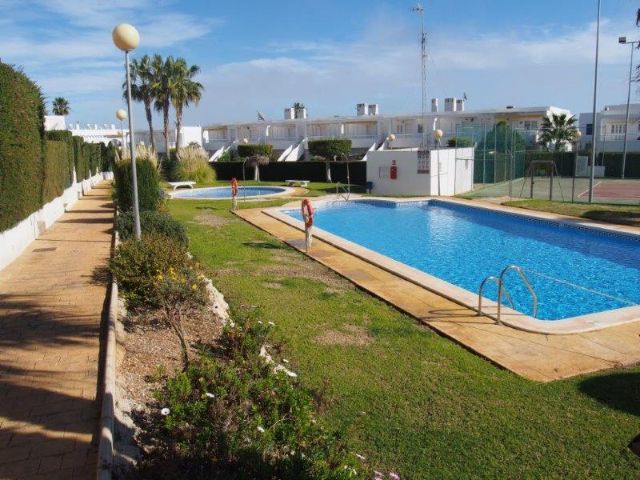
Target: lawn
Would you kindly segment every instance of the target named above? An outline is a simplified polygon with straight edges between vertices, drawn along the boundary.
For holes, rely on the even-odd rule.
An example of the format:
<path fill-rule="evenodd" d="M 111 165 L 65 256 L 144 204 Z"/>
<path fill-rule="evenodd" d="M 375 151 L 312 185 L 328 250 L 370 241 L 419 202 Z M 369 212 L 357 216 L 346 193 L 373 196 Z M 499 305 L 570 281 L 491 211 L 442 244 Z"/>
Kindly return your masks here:
<path fill-rule="evenodd" d="M 504 205 L 534 210 L 543 211 L 565 215 L 580 217 L 612 223 L 615 223 L 640 227 L 640 206 L 605 204 L 592 204 L 560 202 L 544 200 L 530 199 L 532 200 L 520 200 L 504 202 Z"/>
<path fill-rule="evenodd" d="M 362 291 L 324 267 L 229 213 L 229 201 L 169 201 L 170 213 L 185 224 L 191 241 L 190 248 L 226 297 L 234 314 L 276 322 L 276 335 L 284 344 L 284 355 L 305 385 L 323 394 L 323 417 L 335 427 L 345 429 L 355 448 L 379 470 L 399 472 L 403 479 L 442 478 L 586 478 L 627 479 L 640 477 L 640 461 L 626 446 L 640 431 L 640 368 L 623 369 L 547 384 L 533 383 L 503 370 L 419 325 L 415 320 Z M 276 205 L 283 200 L 249 204 L 253 206 Z"/>

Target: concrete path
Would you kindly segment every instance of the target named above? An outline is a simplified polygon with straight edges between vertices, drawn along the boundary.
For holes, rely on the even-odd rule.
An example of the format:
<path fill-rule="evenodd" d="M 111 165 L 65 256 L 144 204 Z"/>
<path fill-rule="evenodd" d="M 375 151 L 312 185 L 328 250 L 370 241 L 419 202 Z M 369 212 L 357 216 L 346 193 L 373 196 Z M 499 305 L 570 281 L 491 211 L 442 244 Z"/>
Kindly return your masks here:
<path fill-rule="evenodd" d="M 19 258 L 0 272 L 0 479 L 55 479 L 96 478 L 96 440 L 98 429 L 99 405 L 96 401 L 100 344 L 100 325 L 107 288 L 106 264 L 110 251 L 113 215 L 110 184 L 103 183 L 82 199 L 51 228 L 29 246 Z"/>
<path fill-rule="evenodd" d="M 550 335 L 531 333 L 496 324 L 492 319 L 478 315 L 473 311 L 392 273 L 316 238 L 310 251 L 309 256 L 347 278 L 357 285 L 413 316 L 428 326 L 497 364 L 528 379 L 545 382 L 640 362 L 640 321 L 587 333 L 563 335 Z M 246 209 L 235 212 L 242 218 L 301 251 L 304 244 L 304 232 L 263 213 L 261 209 Z"/>

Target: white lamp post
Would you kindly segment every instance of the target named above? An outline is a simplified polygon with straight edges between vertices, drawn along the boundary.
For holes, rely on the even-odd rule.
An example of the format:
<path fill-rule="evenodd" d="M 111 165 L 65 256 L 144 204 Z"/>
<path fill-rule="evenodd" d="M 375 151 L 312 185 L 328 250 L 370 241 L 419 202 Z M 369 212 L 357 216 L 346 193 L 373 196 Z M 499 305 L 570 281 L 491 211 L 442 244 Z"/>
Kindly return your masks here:
<path fill-rule="evenodd" d="M 576 130 L 574 138 L 575 138 L 575 147 L 574 164 L 574 168 L 572 182 L 572 195 L 571 200 L 573 203 L 574 199 L 575 187 L 575 183 L 577 164 L 578 145 L 581 137 L 582 137 L 582 134 L 580 130 Z"/>
<path fill-rule="evenodd" d="M 141 232 L 139 212 L 136 160 L 135 155 L 132 115 L 131 80 L 130 75 L 129 52 L 135 49 L 139 45 L 140 37 L 138 32 L 133 26 L 123 23 L 116 26 L 112 33 L 112 38 L 116 47 L 125 52 L 125 62 L 128 108 L 129 130 L 130 142 L 129 146 L 130 150 L 132 174 L 133 198 L 133 209 L 135 234 L 138 241 L 141 237 Z"/>
<path fill-rule="evenodd" d="M 433 136 L 436 143 L 436 148 L 437 156 L 436 160 L 437 166 L 436 172 L 437 176 L 437 193 L 439 197 L 441 194 L 440 170 L 439 155 L 439 151 L 441 140 L 443 136 L 443 132 L 440 128 L 433 131 Z"/>
<path fill-rule="evenodd" d="M 625 168 L 626 164 L 627 149 L 628 129 L 629 125 L 630 103 L 631 88 L 633 67 L 633 60 L 634 52 L 636 45 L 640 43 L 640 41 L 627 41 L 627 37 L 618 37 L 619 44 L 631 45 L 630 64 L 629 70 L 628 89 L 628 95 L 626 109 L 626 116 L 624 138 L 624 142 L 621 177 L 624 179 Z"/>
<path fill-rule="evenodd" d="M 123 122 L 127 117 L 127 113 L 124 109 L 120 109 L 116 111 L 116 118 L 120 121 L 121 129 L 122 143 L 122 147 L 124 150 L 126 144 L 124 131 Z"/>
<path fill-rule="evenodd" d="M 391 147 L 391 143 L 395 141 L 396 139 L 396 138 L 395 134 L 391 133 L 393 134 L 389 134 L 386 139 L 387 141 L 388 147 Z"/>

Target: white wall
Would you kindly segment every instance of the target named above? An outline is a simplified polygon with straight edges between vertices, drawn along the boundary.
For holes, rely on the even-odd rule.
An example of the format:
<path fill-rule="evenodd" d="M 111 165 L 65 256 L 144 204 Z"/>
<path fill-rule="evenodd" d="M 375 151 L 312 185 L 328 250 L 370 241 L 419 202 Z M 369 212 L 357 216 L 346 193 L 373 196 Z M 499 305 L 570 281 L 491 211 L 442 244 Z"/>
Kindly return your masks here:
<path fill-rule="evenodd" d="M 367 154 L 367 181 L 373 182 L 372 194 L 383 195 L 438 195 L 438 161 L 439 163 L 440 195 L 449 196 L 471 190 L 473 185 L 474 148 L 453 149 L 448 148 L 437 150 L 430 150 L 429 173 L 418 173 L 418 159 L 417 150 L 394 150 L 372 151 Z M 395 159 L 397 168 L 397 179 L 390 179 L 389 170 Z"/>
<path fill-rule="evenodd" d="M 82 195 L 86 193 L 107 175 L 100 173 L 89 179 L 73 184 L 63 192 L 63 194 L 45 205 L 39 210 L 33 213 L 13 227 L 0 233 L 0 270 L 12 262 L 27 248 L 29 244 L 55 223 Z"/>
<path fill-rule="evenodd" d="M 46 115 L 44 118 L 45 131 L 58 130 L 65 130 L 66 128 L 65 116 L 59 115 Z"/>

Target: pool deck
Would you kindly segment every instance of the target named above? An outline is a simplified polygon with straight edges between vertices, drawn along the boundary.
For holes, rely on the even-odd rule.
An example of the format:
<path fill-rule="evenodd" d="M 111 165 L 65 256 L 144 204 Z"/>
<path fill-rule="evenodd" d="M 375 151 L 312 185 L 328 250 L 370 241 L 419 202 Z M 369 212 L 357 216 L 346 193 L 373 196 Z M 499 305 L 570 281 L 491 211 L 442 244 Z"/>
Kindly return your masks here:
<path fill-rule="evenodd" d="M 530 380 L 546 382 L 602 370 L 640 363 L 640 322 L 633 322 L 588 332 L 559 335 L 552 335 L 529 332 L 498 324 L 492 318 L 477 315 L 474 311 L 339 248 L 316 238 L 308 256 L 337 272 L 360 287 L 411 315 L 427 326 L 496 364 Z M 238 216 L 304 253 L 304 233 L 299 229 L 264 213 L 263 209 L 246 209 L 235 212 Z M 637 233 L 639 228 L 610 226 L 605 227 L 620 231 Z M 508 208 L 485 204 L 491 208 L 523 213 L 521 209 Z M 565 220 L 571 218 L 553 214 L 543 214 L 548 218 Z M 469 202 L 456 200 L 461 203 L 480 205 L 478 201 Z M 603 226 L 600 222 L 588 222 Z"/>

